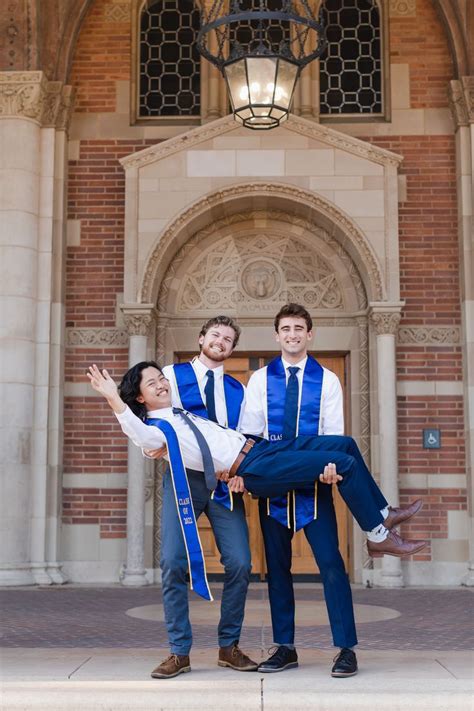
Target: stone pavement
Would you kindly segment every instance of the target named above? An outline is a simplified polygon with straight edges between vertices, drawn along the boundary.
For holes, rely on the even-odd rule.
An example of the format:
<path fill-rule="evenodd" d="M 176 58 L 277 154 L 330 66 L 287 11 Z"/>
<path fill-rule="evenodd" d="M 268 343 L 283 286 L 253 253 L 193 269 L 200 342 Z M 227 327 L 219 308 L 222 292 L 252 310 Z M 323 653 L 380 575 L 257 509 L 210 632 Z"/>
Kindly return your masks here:
<path fill-rule="evenodd" d="M 67 586 L 51 588 L 0 589 L 2 617 L 1 643 L 2 711 L 47 709 L 51 711 L 125 710 L 218 709 L 321 711 L 364 709 L 431 711 L 474 711 L 473 690 L 474 595 L 471 589 L 414 589 L 394 590 L 353 588 L 359 639 L 359 675 L 349 679 L 331 679 L 329 672 L 334 655 L 321 588 L 318 584 L 296 584 L 297 622 L 296 642 L 300 661 L 299 668 L 276 675 L 241 673 L 217 667 L 216 633 L 221 585 L 210 584 L 217 601 L 209 604 L 190 594 L 194 639 L 191 661 L 193 672 L 170 680 L 151 680 L 148 673 L 167 653 L 166 633 L 164 628 L 159 587 L 140 588 Z M 241 647 L 256 660 L 265 659 L 272 640 L 265 584 L 253 583 L 249 592 Z"/>

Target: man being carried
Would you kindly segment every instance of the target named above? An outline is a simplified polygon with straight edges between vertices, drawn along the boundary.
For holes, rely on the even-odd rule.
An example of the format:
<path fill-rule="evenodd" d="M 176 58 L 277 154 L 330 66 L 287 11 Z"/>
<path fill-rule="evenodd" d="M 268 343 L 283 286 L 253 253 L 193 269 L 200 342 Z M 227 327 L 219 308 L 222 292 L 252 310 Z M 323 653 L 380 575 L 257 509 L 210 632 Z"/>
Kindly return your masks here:
<path fill-rule="evenodd" d="M 364 532 L 371 531 L 384 524 L 387 529 L 392 525 L 381 513 L 379 503 L 381 495 L 375 482 L 369 484 L 365 465 L 355 442 L 349 437 L 304 436 L 276 441 L 263 440 L 257 443 L 241 434 L 181 409 L 172 407 L 170 385 L 157 364 L 153 362 L 141 362 L 128 371 L 121 382 L 120 391 L 106 370 L 100 372 L 96 365 L 90 367 L 88 375 L 92 387 L 106 399 L 117 418 L 125 434 L 140 448 L 157 449 L 166 444 L 172 472 L 172 481 L 190 568 L 191 585 L 203 598 L 212 599 L 209 591 L 193 506 L 186 476 L 186 468 L 203 472 L 208 489 L 214 489 L 217 483 L 215 472 L 229 472 L 229 477 L 242 477 L 247 489 L 259 497 L 279 497 L 294 489 L 313 487 L 317 478 L 328 483 L 338 483 L 341 495 Z M 388 554 L 402 556 L 412 555 L 426 546 L 426 541 L 409 541 L 395 535 L 388 546 L 381 545 L 370 551 L 372 555 Z"/>

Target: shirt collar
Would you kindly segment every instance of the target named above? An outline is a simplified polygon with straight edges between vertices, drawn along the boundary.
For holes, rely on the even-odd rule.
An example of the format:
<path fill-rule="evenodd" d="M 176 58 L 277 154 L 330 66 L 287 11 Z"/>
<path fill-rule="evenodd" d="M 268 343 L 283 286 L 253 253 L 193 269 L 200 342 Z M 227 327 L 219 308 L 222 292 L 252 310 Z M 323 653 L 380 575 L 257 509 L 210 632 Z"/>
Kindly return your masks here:
<path fill-rule="evenodd" d="M 172 407 L 165 407 L 167 408 L 163 408 L 147 412 L 147 418 L 152 419 L 163 419 L 173 414 L 172 409 Z"/>
<path fill-rule="evenodd" d="M 289 367 L 299 367 L 303 372 L 304 370 L 308 356 L 305 356 L 302 360 L 297 363 L 293 364 L 289 363 L 282 357 L 281 356 L 281 360 L 285 369 L 285 371 L 287 371 Z"/>
<path fill-rule="evenodd" d="M 192 364 L 197 376 L 200 378 L 202 378 L 207 375 L 209 368 L 200 361 L 198 357 L 193 359 Z M 212 370 L 215 378 L 219 378 L 223 377 L 224 367 L 223 365 L 220 365 Z"/>

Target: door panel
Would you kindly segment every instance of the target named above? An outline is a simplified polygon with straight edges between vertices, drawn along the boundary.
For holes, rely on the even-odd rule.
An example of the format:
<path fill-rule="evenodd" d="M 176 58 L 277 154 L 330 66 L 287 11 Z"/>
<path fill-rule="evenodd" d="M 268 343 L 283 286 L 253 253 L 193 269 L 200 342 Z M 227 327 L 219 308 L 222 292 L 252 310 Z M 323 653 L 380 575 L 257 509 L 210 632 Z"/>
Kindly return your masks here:
<path fill-rule="evenodd" d="M 244 495 L 252 558 L 252 572 L 264 580 L 266 573 L 265 555 L 259 521 L 258 502 L 248 495 Z M 225 363 L 226 371 L 245 385 L 255 370 L 266 364 L 279 353 L 251 354 L 238 353 Z M 314 574 L 319 572 L 310 547 L 302 530 L 293 537 L 292 552 L 293 556 L 292 569 L 293 574 Z M 199 530 L 208 573 L 223 573 L 223 568 L 220 562 L 220 555 L 207 517 L 204 515 L 199 518 Z M 336 487 L 332 487 L 338 525 L 340 551 L 346 566 L 346 570 L 350 570 L 349 560 L 348 511 Z M 338 375 L 344 391 L 344 405 L 347 433 L 348 429 L 347 414 L 349 410 L 347 399 L 348 391 L 346 385 L 347 355 L 330 355 L 313 353 L 320 363 Z M 181 353 L 177 355 L 177 362 L 190 360 L 194 354 Z"/>

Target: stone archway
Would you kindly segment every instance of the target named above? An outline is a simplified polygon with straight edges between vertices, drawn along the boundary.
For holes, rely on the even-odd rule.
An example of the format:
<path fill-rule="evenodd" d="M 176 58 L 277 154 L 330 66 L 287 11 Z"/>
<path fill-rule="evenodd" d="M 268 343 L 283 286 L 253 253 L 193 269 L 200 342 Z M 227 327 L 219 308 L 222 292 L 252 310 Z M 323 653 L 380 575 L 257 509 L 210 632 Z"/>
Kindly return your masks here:
<path fill-rule="evenodd" d="M 244 350 L 274 350 L 272 322 L 274 314 L 282 304 L 292 300 L 303 303 L 313 316 L 316 326 L 331 336 L 318 340 L 317 349 L 335 351 L 347 350 L 352 361 L 350 394 L 353 431 L 366 457 L 370 457 L 369 343 L 366 289 L 354 261 L 331 231 L 316 223 L 283 210 L 256 209 L 236 212 L 215 221 L 195 233 L 178 249 L 161 281 L 156 298 L 157 324 L 155 353 L 162 362 L 171 361 L 175 352 L 193 350 L 195 346 L 195 337 L 202 322 L 216 313 L 234 314 L 244 328 Z M 153 507 L 154 528 L 153 545 L 156 568 L 160 543 L 161 487 L 155 485 Z M 354 532 L 354 560 L 359 576 L 366 560 L 359 534 Z"/>

